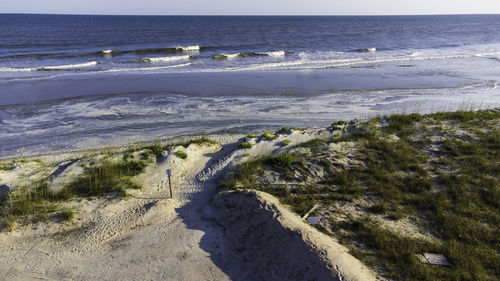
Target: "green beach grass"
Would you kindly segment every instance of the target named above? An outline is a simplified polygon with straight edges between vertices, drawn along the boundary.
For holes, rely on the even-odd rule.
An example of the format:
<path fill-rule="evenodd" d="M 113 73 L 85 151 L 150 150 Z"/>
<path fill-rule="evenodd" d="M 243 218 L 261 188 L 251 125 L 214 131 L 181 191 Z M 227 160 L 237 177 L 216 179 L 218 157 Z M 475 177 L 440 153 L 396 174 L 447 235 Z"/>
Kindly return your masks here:
<path fill-rule="evenodd" d="M 443 112 L 431 114 L 398 114 L 376 118 L 355 124 L 352 129 L 345 130 L 329 139 L 316 139 L 290 147 L 286 153 L 259 157 L 242 164 L 220 183 L 220 188 L 239 189 L 256 189 L 273 194 L 299 214 L 303 215 L 315 204 L 320 204 L 321 208 L 317 213 L 324 216 L 323 222 L 316 226 L 320 230 L 337 237 L 341 243 L 347 246 L 352 254 L 384 276 L 393 280 L 498 280 L 500 272 L 500 111 L 496 110 Z M 421 263 L 416 254 L 426 252 L 443 254 L 449 260 L 449 267 Z M 402 226 L 409 223 L 413 225 L 426 235 L 412 235 L 387 226 L 394 224 Z M 264 175 L 271 173 L 278 175 L 280 184 L 269 182 Z M 332 126 L 333 131 L 342 131 L 347 122 L 337 123 Z M 354 212 L 342 206 L 353 206 L 360 211 Z"/>
<path fill-rule="evenodd" d="M 0 199 L 0 229 L 14 230 L 17 223 L 35 223 L 51 219 L 64 222 L 73 220 L 77 211 L 73 208 L 68 207 L 68 203 L 77 198 L 86 198 L 95 196 L 117 198 L 126 197 L 128 189 L 141 189 L 140 185 L 134 181 L 134 177 L 144 172 L 153 154 L 157 160 L 163 156 L 163 152 L 169 148 L 179 146 L 187 147 L 191 144 L 214 144 L 218 142 L 203 136 L 198 138 L 177 141 L 163 145 L 158 139 L 149 145 L 128 146 L 121 154 L 110 149 L 104 149 L 99 152 L 94 152 L 89 155 L 102 155 L 104 159 L 87 163 L 82 163 L 83 173 L 70 182 L 64 185 L 60 191 L 53 191 L 49 189 L 50 176 L 42 178 L 36 181 L 17 187 Z M 7 171 L 14 169 L 17 159 L 9 162 L 2 162 L 0 170 Z M 183 151 L 176 151 L 175 155 L 183 159 L 187 159 L 187 153 Z M 44 164 L 40 159 L 35 159 L 31 162 L 36 162 L 43 168 Z M 135 152 L 139 153 L 139 157 L 134 158 Z M 118 154 L 120 160 L 115 160 Z M 21 158 L 20 162 L 27 162 Z"/>

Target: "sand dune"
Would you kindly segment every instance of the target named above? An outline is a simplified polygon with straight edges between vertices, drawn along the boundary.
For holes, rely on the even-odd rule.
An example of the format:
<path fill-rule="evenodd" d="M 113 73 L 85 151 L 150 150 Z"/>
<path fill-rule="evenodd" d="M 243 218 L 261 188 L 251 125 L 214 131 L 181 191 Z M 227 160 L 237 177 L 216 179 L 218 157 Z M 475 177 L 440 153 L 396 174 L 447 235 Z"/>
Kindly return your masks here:
<path fill-rule="evenodd" d="M 79 210 L 77 220 L 71 223 L 49 222 L 23 226 L 12 232 L 0 232 L 0 280 L 375 280 L 375 275 L 352 256 L 332 238 L 321 233 L 301 220 L 298 216 L 279 204 L 275 198 L 264 193 L 241 191 L 216 193 L 218 179 L 230 167 L 241 161 L 241 150 L 237 149 L 239 136 L 214 136 L 222 145 L 191 144 L 188 148 L 176 147 L 156 163 L 149 165 L 145 173 L 137 178 L 144 186 L 142 190 L 130 192 L 131 197 L 124 200 L 104 198 L 74 202 Z M 174 199 L 169 198 L 165 169 L 172 169 Z M 280 140 L 262 141 L 261 147 L 255 146 L 259 153 L 270 150 Z M 189 156 L 186 160 L 173 156 L 176 150 L 185 150 Z M 311 139 L 303 133 L 294 133 L 288 138 L 304 140 Z M 312 137 L 325 132 L 309 132 Z"/>

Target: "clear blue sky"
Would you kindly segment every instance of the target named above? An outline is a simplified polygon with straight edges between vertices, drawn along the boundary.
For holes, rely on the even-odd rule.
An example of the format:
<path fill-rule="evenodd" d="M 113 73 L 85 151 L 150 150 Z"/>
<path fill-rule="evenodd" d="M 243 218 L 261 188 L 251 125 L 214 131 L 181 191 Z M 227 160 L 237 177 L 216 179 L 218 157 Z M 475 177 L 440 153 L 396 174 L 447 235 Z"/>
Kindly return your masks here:
<path fill-rule="evenodd" d="M 0 13 L 42 13 L 97 14 L 123 14 L 146 15 L 371 15 L 410 14 L 500 14 L 500 0 L 300 0 L 169 0 L 1 0 Z"/>

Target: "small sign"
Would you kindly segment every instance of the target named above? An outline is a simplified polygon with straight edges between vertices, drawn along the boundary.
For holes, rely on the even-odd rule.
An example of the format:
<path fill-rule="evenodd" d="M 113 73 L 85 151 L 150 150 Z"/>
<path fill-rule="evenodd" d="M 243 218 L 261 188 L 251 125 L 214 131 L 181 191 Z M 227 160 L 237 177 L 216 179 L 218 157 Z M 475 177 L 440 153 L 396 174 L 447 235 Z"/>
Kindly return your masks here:
<path fill-rule="evenodd" d="M 167 169 L 167 173 L 168 177 L 171 177 L 172 176 L 171 169 Z"/>
<path fill-rule="evenodd" d="M 308 217 L 307 220 L 310 224 L 315 225 L 319 224 L 319 222 L 322 218 L 322 216 L 311 216 L 313 217 Z"/>

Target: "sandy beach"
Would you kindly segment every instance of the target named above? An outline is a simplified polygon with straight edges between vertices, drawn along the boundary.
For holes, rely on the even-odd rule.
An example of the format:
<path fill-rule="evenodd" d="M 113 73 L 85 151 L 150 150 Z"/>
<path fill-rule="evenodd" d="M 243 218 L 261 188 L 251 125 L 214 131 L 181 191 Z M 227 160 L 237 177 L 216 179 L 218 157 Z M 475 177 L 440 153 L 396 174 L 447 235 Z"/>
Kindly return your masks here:
<path fill-rule="evenodd" d="M 375 274 L 351 255 L 333 238 L 318 231 L 270 195 L 255 191 L 217 191 L 217 180 L 250 154 L 276 153 L 280 148 L 280 138 L 273 140 L 260 140 L 249 150 L 238 150 L 243 135 L 214 135 L 209 138 L 216 140 L 218 144 L 191 144 L 187 148 L 177 147 L 165 152 L 159 160 L 148 165 L 145 172 L 134 179 L 144 187 L 140 190 L 131 190 L 124 199 L 97 197 L 78 199 L 67 203 L 77 210 L 74 219 L 68 223 L 51 220 L 46 222 L 18 224 L 12 232 L 2 231 L 0 235 L 0 279 L 5 280 L 376 280 Z M 60 167 L 65 167 L 51 180 L 53 189 L 77 174 L 78 152 L 64 154 L 49 154 L 37 159 L 49 164 L 52 173 Z M 0 172 L 0 184 L 13 187 L 22 173 L 27 180 L 38 175 L 27 158 L 22 167 Z M 293 142 L 303 142 L 319 136 L 327 136 L 331 133 L 325 129 L 295 132 L 287 138 Z M 167 169 L 172 171 L 173 199 L 169 195 Z M 189 156 L 186 160 L 175 156 L 177 150 L 184 150 Z M 107 153 L 119 158 L 123 152 Z"/>

